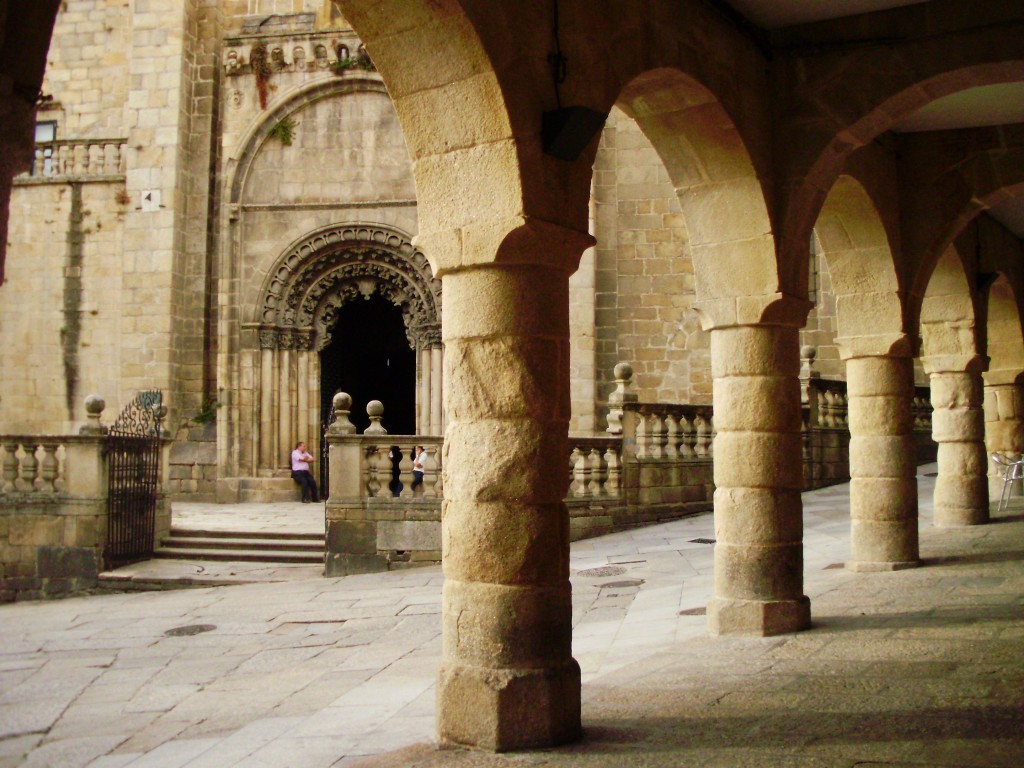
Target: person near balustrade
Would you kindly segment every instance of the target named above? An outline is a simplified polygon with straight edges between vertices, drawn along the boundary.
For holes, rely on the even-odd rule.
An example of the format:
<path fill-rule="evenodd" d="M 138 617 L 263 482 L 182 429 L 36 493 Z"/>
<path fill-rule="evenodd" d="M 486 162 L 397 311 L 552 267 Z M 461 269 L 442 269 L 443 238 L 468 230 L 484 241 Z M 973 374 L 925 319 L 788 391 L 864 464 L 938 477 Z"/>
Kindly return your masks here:
<path fill-rule="evenodd" d="M 413 482 L 411 487 L 414 491 L 423 484 L 424 470 L 424 466 L 427 458 L 427 454 L 423 446 L 415 446 L 414 451 L 413 476 Z"/>
<path fill-rule="evenodd" d="M 291 478 L 301 487 L 303 503 L 315 503 L 319 501 L 316 481 L 310 472 L 309 463 L 314 458 L 306 449 L 306 444 L 300 440 L 291 454 Z"/>

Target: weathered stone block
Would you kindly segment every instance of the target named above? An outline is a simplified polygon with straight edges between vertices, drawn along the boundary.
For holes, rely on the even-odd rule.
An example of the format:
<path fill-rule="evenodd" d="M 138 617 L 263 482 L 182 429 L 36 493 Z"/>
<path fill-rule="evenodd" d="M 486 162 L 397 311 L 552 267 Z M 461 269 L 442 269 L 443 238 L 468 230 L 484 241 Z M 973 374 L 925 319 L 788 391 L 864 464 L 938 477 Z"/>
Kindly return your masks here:
<path fill-rule="evenodd" d="M 376 546 L 377 550 L 399 550 L 412 551 L 441 549 L 441 526 L 439 522 L 425 521 L 386 521 L 378 523 Z"/>

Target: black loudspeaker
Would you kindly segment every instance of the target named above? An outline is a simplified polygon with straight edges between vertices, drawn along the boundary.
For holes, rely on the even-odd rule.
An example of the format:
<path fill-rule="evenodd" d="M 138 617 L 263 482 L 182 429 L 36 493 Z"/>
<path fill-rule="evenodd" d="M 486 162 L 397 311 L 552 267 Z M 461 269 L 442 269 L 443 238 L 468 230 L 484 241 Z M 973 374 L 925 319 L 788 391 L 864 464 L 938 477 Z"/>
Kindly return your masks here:
<path fill-rule="evenodd" d="M 543 149 L 545 153 L 556 158 L 568 161 L 575 161 L 590 142 L 603 128 L 607 115 L 583 106 L 575 106 L 544 112 L 542 123 L 542 135 Z"/>

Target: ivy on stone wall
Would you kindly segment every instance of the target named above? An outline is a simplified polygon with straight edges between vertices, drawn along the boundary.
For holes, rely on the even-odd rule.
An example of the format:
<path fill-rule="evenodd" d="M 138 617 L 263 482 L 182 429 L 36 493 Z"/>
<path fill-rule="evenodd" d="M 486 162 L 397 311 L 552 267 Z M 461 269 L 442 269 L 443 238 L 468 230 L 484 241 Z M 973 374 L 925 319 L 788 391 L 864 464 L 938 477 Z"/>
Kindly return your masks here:
<path fill-rule="evenodd" d="M 255 77 L 259 100 L 261 109 L 266 109 L 270 76 L 272 71 L 267 50 L 265 43 L 261 41 L 253 45 L 250 52 L 250 66 Z"/>

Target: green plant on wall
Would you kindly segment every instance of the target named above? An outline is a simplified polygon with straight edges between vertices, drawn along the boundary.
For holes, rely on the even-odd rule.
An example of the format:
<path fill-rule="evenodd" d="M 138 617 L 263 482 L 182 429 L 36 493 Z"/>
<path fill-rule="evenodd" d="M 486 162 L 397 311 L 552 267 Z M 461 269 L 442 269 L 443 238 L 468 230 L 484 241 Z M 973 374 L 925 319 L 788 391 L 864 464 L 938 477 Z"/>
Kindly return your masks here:
<path fill-rule="evenodd" d="M 335 74 L 341 74 L 348 70 L 357 67 L 357 62 L 353 58 L 346 56 L 330 63 L 330 70 Z"/>
<path fill-rule="evenodd" d="M 203 425 L 215 421 L 216 417 L 216 411 L 223 405 L 215 399 L 204 400 L 199 411 L 191 419 L 192 423 Z"/>
<path fill-rule="evenodd" d="M 266 109 L 268 93 L 271 68 L 267 48 L 263 42 L 256 42 L 250 52 L 250 66 L 255 77 L 259 100 L 261 109 Z"/>
<path fill-rule="evenodd" d="M 299 123 L 290 117 L 284 117 L 270 129 L 269 135 L 278 140 L 285 146 L 291 146 L 295 137 L 295 130 Z"/>

